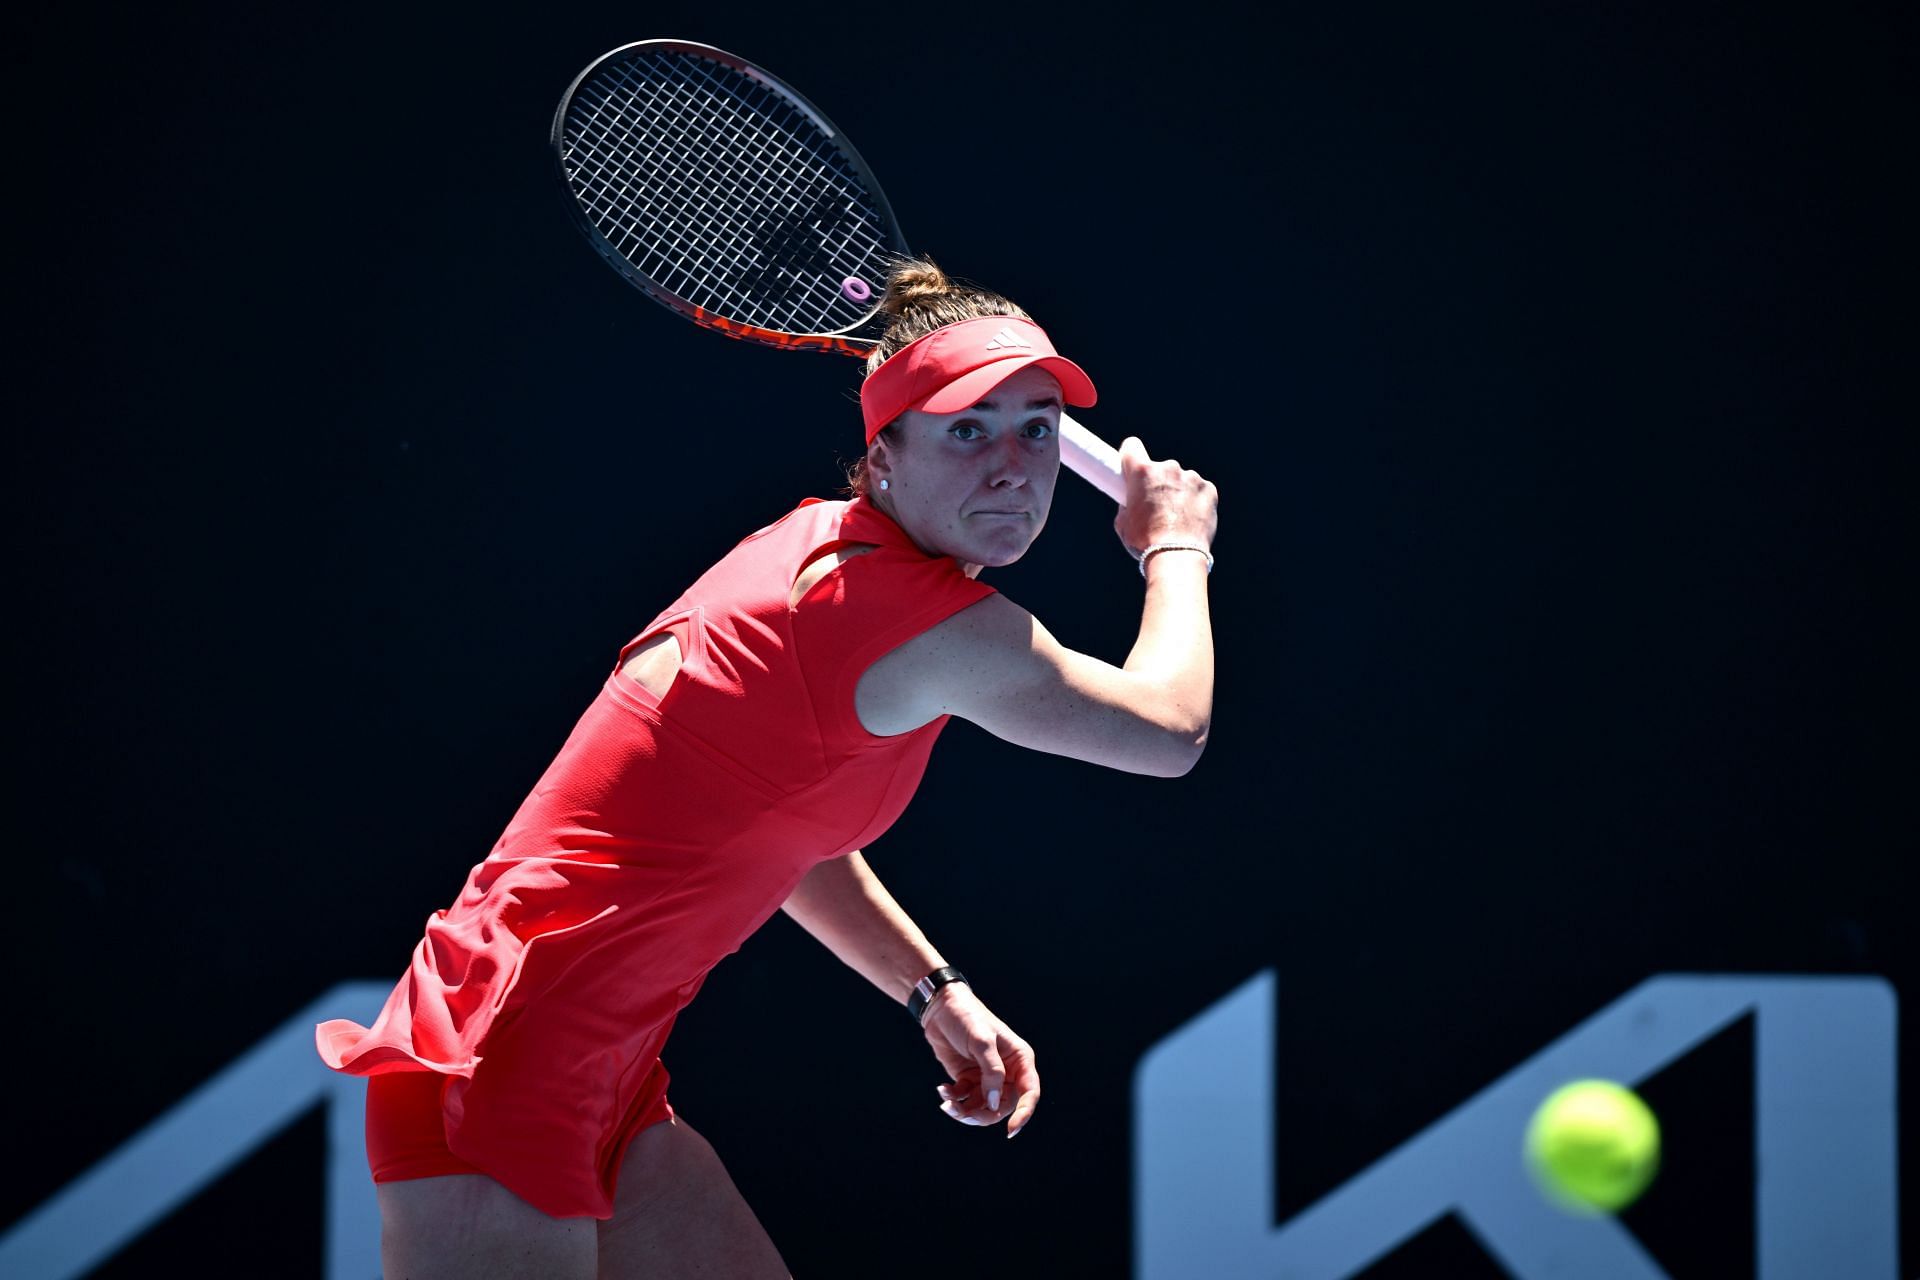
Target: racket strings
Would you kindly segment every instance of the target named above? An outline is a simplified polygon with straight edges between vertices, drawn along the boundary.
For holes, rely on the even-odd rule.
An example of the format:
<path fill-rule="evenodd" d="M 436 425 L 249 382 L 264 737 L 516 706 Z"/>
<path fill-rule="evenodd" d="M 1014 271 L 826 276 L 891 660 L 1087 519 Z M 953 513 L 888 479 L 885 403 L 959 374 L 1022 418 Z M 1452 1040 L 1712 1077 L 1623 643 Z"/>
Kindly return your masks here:
<path fill-rule="evenodd" d="M 718 281 L 729 262 L 721 251 L 730 239 L 737 244 L 752 235 L 755 190 L 736 182 L 714 181 L 712 175 L 729 171 L 715 165 L 718 140 L 710 120 L 699 133 L 686 126 L 687 112 L 673 109 L 670 99 L 656 99 L 645 121 L 669 150 L 704 180 L 689 184 L 683 171 L 651 164 L 636 173 L 630 165 L 617 194 L 622 200 L 605 202 L 602 207 L 616 214 L 615 226 L 627 232 L 618 247 L 628 254 L 643 247 L 643 230 L 656 232 L 642 268 L 683 294 Z M 735 293 L 722 295 L 711 308 L 748 320 L 791 319 L 800 309 L 790 305 L 786 317 L 774 314 Z M 621 142 L 633 146 L 634 130 L 623 128 Z M 705 235 L 690 238 L 688 228 L 697 226 Z M 752 122 L 733 120 L 735 126 Z M 635 198 L 649 196 L 642 204 Z"/>
<path fill-rule="evenodd" d="M 889 222 L 854 167 L 810 114 L 767 85 L 721 64 L 690 55 L 656 54 L 611 65 L 578 89 L 566 116 L 563 164 L 576 198 L 613 250 L 636 270 L 691 304 L 747 324 L 792 332 L 835 332 L 859 323 L 871 308 L 844 298 L 839 285 L 850 274 L 876 283 L 892 254 Z"/>
<path fill-rule="evenodd" d="M 728 179 L 715 188 L 720 211 L 738 209 L 750 215 L 735 228 L 755 242 L 759 262 L 767 264 L 760 272 L 741 271 L 738 278 L 742 290 L 773 302 L 785 297 L 789 317 L 836 306 L 837 287 L 828 287 L 817 271 L 804 272 L 794 279 L 780 282 L 770 279 L 780 267 L 796 260 L 806 264 L 818 257 L 818 248 L 796 233 L 793 217 L 774 222 L 756 217 L 765 206 L 778 210 L 802 209 L 819 220 L 832 214 L 831 200 L 849 193 L 828 191 L 816 154 L 806 154 L 793 144 L 793 129 L 803 126 L 803 119 L 789 105 L 774 100 L 787 118 L 767 121 L 773 127 L 761 127 L 760 119 L 747 109 L 733 110 L 734 104 L 721 101 L 720 121 L 707 120 L 705 159 L 713 163 L 709 172 Z M 749 183 L 751 172 L 735 164 L 725 148 L 736 143 L 745 154 L 765 160 L 758 185 Z M 730 87 L 715 81 L 710 85 L 716 93 L 725 93 Z M 804 191 L 795 184 L 795 175 L 809 183 Z M 716 136 L 715 125 L 724 125 L 727 131 Z M 793 294 L 795 284 L 803 293 Z"/>
<path fill-rule="evenodd" d="M 814 268 L 816 263 L 864 260 L 881 245 L 866 221 L 849 213 L 856 205 L 870 205 L 865 188 L 844 166 L 835 150 L 818 145 L 810 120 L 786 101 L 768 94 L 769 115 L 759 118 L 750 110 L 728 113 L 737 137 L 766 161 L 760 186 L 750 188 L 737 181 L 724 193 L 745 207 L 762 200 L 788 216 L 761 222 L 757 237 L 758 261 L 767 265 L 758 272 L 741 272 L 740 286 L 784 309 L 772 313 L 789 327 L 802 316 L 847 313 L 847 323 L 858 319 L 863 311 L 839 295 L 838 280 Z M 825 230 L 835 223 L 853 235 L 839 244 L 829 242 Z M 742 176 L 741 172 L 722 165 L 716 171 Z M 715 81 L 712 87 L 719 93 L 731 87 Z"/>
<path fill-rule="evenodd" d="M 720 265 L 715 250 L 719 236 L 738 236 L 745 228 L 735 215 L 739 207 L 709 181 L 688 183 L 687 174 L 707 162 L 697 151 L 702 137 L 686 126 L 686 116 L 662 108 L 660 99 L 609 96 L 601 135 L 608 145 L 586 151 L 584 159 L 600 163 L 589 175 L 601 181 L 599 189 L 585 183 L 579 193 L 600 216 L 596 220 L 618 250 L 645 273 L 679 292 L 695 288 L 700 280 L 716 276 Z M 706 228 L 710 237 L 690 237 L 689 227 Z M 586 131 L 582 139 L 590 148 L 595 134 Z"/>

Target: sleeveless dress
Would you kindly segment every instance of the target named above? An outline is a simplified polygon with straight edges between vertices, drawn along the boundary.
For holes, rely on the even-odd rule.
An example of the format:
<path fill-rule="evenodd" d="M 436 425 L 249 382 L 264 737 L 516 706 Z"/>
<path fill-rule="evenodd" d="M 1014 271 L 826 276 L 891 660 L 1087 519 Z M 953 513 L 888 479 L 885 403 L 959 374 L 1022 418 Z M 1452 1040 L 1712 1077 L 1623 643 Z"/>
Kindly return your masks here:
<path fill-rule="evenodd" d="M 694 996 L 711 968 L 759 929 L 815 864 L 868 845 L 896 820 L 915 791 L 945 716 L 911 733 L 879 738 L 864 731 L 853 708 L 856 681 L 876 658 L 994 590 L 965 576 L 951 557 L 928 557 L 872 503 L 807 500 L 785 518 L 747 537 L 623 648 L 603 687 L 454 905 L 431 916 L 409 967 L 370 1028 L 337 1019 L 316 1027 L 317 1050 L 330 1068 L 355 1075 L 429 1071 L 449 1077 L 441 1099 L 447 1150 L 552 1216 L 611 1216 L 617 1166 L 643 1109 L 665 1115 L 659 1053 L 676 1014 Z M 676 635 L 684 659 L 674 682 L 659 699 L 620 670 L 630 650 L 665 631 Z M 791 586 L 805 565 L 834 548 L 858 542 L 877 546 L 830 571 L 790 606 Z"/>

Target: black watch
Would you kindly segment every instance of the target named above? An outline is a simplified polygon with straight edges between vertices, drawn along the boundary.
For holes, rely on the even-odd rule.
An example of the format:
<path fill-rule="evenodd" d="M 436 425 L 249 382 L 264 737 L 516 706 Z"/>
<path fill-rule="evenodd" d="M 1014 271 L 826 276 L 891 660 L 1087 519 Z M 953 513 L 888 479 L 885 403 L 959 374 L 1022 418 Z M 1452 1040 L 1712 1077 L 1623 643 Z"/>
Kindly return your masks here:
<path fill-rule="evenodd" d="M 916 983 L 907 1001 L 907 1010 L 917 1023 L 922 1021 L 928 1004 L 940 988 L 951 983 L 968 983 L 965 975 L 958 970 L 950 967 L 942 967 L 931 972 Z"/>

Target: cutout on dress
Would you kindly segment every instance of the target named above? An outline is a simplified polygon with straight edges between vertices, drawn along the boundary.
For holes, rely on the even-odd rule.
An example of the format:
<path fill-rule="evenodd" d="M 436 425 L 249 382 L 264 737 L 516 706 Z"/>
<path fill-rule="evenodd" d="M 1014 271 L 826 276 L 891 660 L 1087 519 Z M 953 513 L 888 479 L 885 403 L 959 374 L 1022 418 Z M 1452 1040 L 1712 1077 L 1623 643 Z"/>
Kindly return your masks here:
<path fill-rule="evenodd" d="M 789 609 L 797 607 L 800 601 L 821 579 L 848 560 L 878 549 L 878 544 L 842 542 L 833 542 L 816 549 L 803 564 L 795 578 L 789 593 Z"/>
<path fill-rule="evenodd" d="M 677 678 L 691 645 L 690 625 L 693 621 L 692 615 L 683 615 L 663 624 L 659 630 L 638 639 L 620 656 L 619 665 L 623 676 L 639 686 L 657 702 L 665 697 Z"/>

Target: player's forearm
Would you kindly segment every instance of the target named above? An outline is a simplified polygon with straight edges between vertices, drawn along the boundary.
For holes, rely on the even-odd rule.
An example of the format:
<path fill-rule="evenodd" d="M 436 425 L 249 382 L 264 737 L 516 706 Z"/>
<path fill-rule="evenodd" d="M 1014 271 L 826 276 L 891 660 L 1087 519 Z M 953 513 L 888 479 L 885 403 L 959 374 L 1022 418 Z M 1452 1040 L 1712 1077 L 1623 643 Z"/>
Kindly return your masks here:
<path fill-rule="evenodd" d="M 1204 745 L 1210 721 L 1213 690 L 1214 660 L 1207 586 L 1207 565 L 1203 556 L 1188 551 L 1172 551 L 1155 554 L 1147 563 L 1147 586 L 1140 633 L 1124 665 L 1127 672 L 1149 679 L 1164 692 L 1164 717 L 1171 731 L 1192 744 L 1196 756 Z"/>
<path fill-rule="evenodd" d="M 783 906 L 784 911 L 837 956 L 897 1002 L 904 1004 L 915 982 L 946 963 L 869 868 L 860 852 L 820 863 L 801 880 Z"/>

